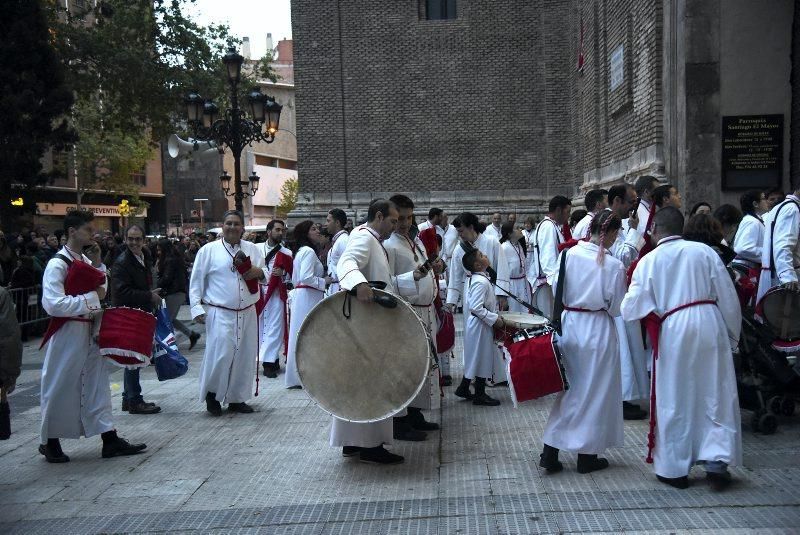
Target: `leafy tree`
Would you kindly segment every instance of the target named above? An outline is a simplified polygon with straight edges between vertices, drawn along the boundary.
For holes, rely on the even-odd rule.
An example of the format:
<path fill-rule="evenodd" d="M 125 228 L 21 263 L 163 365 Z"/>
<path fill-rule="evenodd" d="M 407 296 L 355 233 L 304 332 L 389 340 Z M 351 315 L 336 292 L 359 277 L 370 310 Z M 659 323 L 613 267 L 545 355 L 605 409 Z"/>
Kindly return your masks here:
<path fill-rule="evenodd" d="M 50 146 L 61 150 L 76 139 L 65 117 L 73 102 L 73 96 L 65 82 L 65 74 L 59 59 L 51 46 L 46 13 L 39 2 L 28 0 L 8 0 L 3 3 L 3 15 L 0 19 L 0 34 L 4 37 L 0 42 L 0 122 L 0 224 L 7 226 L 11 224 L 15 212 L 10 203 L 11 199 L 23 196 L 26 210 L 35 206 L 33 200 L 24 191 L 46 182 L 50 176 L 43 172 L 41 158 Z"/>
<path fill-rule="evenodd" d="M 285 217 L 296 207 L 298 198 L 299 186 L 298 178 L 290 178 L 281 186 L 281 199 L 279 204 L 276 209 L 277 212 L 280 217 Z"/>

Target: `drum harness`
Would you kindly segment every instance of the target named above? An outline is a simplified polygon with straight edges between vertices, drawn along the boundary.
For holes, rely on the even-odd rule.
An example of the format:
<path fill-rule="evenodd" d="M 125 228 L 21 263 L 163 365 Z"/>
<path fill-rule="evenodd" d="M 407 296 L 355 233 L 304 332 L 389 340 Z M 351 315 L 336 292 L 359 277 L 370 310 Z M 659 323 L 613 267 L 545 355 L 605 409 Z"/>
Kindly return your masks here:
<path fill-rule="evenodd" d="M 775 215 L 771 222 L 770 229 L 770 254 L 769 256 L 770 266 L 762 266 L 762 271 L 770 271 L 773 278 L 778 276 L 775 268 L 774 253 L 774 231 L 780 211 L 786 206 L 792 203 L 800 210 L 800 203 L 792 199 L 787 198 L 778 208 Z"/>

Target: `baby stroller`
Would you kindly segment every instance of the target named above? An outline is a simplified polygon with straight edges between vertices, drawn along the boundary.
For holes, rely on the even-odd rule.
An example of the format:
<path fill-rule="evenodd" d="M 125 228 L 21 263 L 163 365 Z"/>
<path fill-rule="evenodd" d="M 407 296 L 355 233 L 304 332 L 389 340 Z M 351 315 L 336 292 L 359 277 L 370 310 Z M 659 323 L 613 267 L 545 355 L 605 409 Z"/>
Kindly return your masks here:
<path fill-rule="evenodd" d="M 775 287 L 762 300 L 756 310 L 752 305 L 754 292 L 750 275 L 736 268 L 734 263 L 731 270 L 742 305 L 742 328 L 738 349 L 734 355 L 740 408 L 752 411 L 751 426 L 754 432 L 773 434 L 779 425 L 777 415 L 792 416 L 800 389 L 800 364 L 798 357 L 800 352 L 800 296 Z"/>

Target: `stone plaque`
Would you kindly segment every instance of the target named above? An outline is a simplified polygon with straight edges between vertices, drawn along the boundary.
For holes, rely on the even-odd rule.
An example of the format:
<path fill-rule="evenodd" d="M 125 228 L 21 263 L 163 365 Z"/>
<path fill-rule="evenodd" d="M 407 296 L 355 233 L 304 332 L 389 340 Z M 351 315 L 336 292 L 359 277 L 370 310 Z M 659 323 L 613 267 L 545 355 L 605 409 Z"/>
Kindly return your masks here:
<path fill-rule="evenodd" d="M 780 187 L 782 183 L 784 115 L 725 116 L 722 119 L 722 187 L 728 189 L 765 189 L 773 187 Z"/>

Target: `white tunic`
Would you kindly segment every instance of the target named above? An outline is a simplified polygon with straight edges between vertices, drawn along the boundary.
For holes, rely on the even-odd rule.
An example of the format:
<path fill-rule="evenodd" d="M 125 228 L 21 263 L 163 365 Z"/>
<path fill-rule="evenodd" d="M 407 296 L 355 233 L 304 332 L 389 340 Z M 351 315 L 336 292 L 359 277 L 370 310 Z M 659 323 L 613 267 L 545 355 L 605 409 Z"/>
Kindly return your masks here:
<path fill-rule="evenodd" d="M 590 227 L 593 220 L 596 214 L 592 212 L 589 212 L 578 222 L 572 230 L 572 237 L 579 240 L 583 239 L 587 239 L 591 237 L 590 232 Z"/>
<path fill-rule="evenodd" d="M 508 286 L 503 286 L 524 302 L 531 303 L 532 299 L 532 295 L 531 288 L 527 280 L 527 260 L 525 252 L 518 243 L 514 243 L 507 241 L 501 244 L 502 255 L 508 267 L 509 281 Z M 529 309 L 524 306 L 513 299 L 508 298 L 508 308 L 510 312 L 530 313 Z"/>
<path fill-rule="evenodd" d="M 498 287 L 494 289 L 497 296 L 506 296 L 501 287 L 507 287 L 509 279 L 508 272 L 508 265 L 504 258 L 498 241 L 489 237 L 484 234 L 480 234 L 472 246 L 480 250 L 489 260 L 490 267 L 496 271 Z M 449 266 L 450 270 L 448 284 L 447 303 L 456 305 L 460 302 L 468 284 L 468 277 L 463 267 L 462 260 L 464 251 L 460 244 L 455 247 Z"/>
<path fill-rule="evenodd" d="M 647 235 L 652 229 L 647 227 L 648 221 L 650 220 L 651 208 L 651 203 L 642 199 L 641 199 L 637 209 L 638 223 L 637 229 L 639 233 L 643 236 Z"/>
<path fill-rule="evenodd" d="M 41 431 L 41 443 L 46 443 L 48 438 L 76 438 L 93 436 L 113 429 L 111 398 L 109 382 L 109 366 L 101 356 L 93 335 L 93 322 L 68 321 L 48 341 L 42 370 L 40 399 L 42 420 Z M 64 284 L 68 266 L 62 259 L 54 258 L 46 265 L 42 285 L 42 305 L 46 313 L 54 317 L 79 317 L 98 320 L 101 306 L 97 292 L 93 291 L 77 296 L 65 295 Z M 66 257 L 72 257 L 65 247 L 58 252 Z M 91 264 L 89 259 L 82 255 L 81 260 Z"/>
<path fill-rule="evenodd" d="M 287 305 L 280 297 L 280 292 L 276 289 L 272 294 L 258 319 L 259 325 L 259 356 L 261 362 L 273 363 L 278 362 L 283 347 Z M 262 297 L 266 294 L 271 272 L 274 266 L 276 254 L 264 268 L 266 280 L 259 284 Z M 259 245 L 265 258 L 272 248 L 266 242 Z M 281 246 L 279 252 L 291 257 L 292 253 L 287 247 Z M 283 278 L 285 282 L 290 276 L 286 274 Z"/>
<path fill-rule="evenodd" d="M 458 242 L 458 232 L 454 225 L 450 224 L 444 233 L 443 244 L 441 256 L 444 261 L 449 264 L 454 252 L 454 250 Z"/>
<path fill-rule="evenodd" d="M 743 218 L 738 227 L 733 244 L 733 249 L 736 254 L 736 261 L 755 267 L 761 265 L 762 248 L 764 241 L 765 226 L 763 220 L 759 217 L 747 213 Z"/>
<path fill-rule="evenodd" d="M 397 233 L 393 233 L 383 244 L 388 254 L 390 267 L 394 273 L 402 273 L 411 272 L 424 263 L 427 259 L 424 246 L 418 238 L 413 241 Z M 433 270 L 429 270 L 428 274 L 417 282 L 418 294 L 403 298 L 410 304 L 423 322 L 435 346 L 435 339 L 437 326 L 435 309 L 433 303 L 438 291 L 438 282 Z M 435 390 L 434 378 L 436 374 L 428 373 L 428 382 L 411 403 L 410 407 L 422 409 L 431 409 Z"/>
<path fill-rule="evenodd" d="M 392 273 L 388 258 L 388 254 L 380 242 L 379 235 L 369 227 L 363 226 L 352 232 L 347 246 L 339 261 L 337 272 L 342 289 L 349 290 L 361 283 L 371 281 L 382 281 L 386 283 L 386 291 L 404 296 L 411 296 L 417 293 L 417 286 L 412 273 L 405 273 L 397 276 Z M 383 444 L 392 444 L 393 436 L 393 419 L 389 418 L 373 423 L 359 423 L 347 422 L 333 417 L 330 438 L 330 447 L 352 446 L 367 448 L 377 447 Z"/>
<path fill-rule="evenodd" d="M 796 282 L 800 277 L 800 242 L 797 237 L 800 232 L 800 207 L 795 203 L 800 203 L 800 199 L 794 195 L 788 195 L 786 199 L 777 205 L 765 216 L 764 221 L 765 228 L 761 260 L 762 268 L 757 295 L 757 303 L 766 292 L 773 287 L 790 282 Z M 775 221 L 774 234 L 772 228 L 772 221 Z M 774 266 L 774 270 L 766 269 Z"/>
<path fill-rule="evenodd" d="M 640 321 L 627 322 L 623 320 L 621 316 L 616 316 L 614 320 L 618 335 L 620 350 L 620 360 L 622 376 L 622 398 L 625 402 L 645 399 L 649 398 L 649 383 L 648 368 L 651 352 L 645 348 Z M 639 252 L 645 243 L 644 239 L 637 229 L 630 228 L 628 219 L 624 219 L 615 243 L 611 246 L 611 252 L 614 257 L 621 261 L 626 271 L 639 256 Z"/>
<path fill-rule="evenodd" d="M 471 380 L 477 377 L 485 378 L 491 378 L 500 352 L 494 341 L 493 326 L 498 317 L 496 299 L 488 273 L 473 273 L 467 283 L 467 290 L 464 308 L 465 321 L 464 330 L 464 377 Z"/>
<path fill-rule="evenodd" d="M 622 263 L 607 253 L 602 266 L 597 265 L 598 246 L 588 242 L 581 242 L 561 254 L 567 254 L 565 282 L 563 300 L 566 306 L 597 312 L 583 312 L 564 310 L 562 314 L 562 335 L 558 340 L 570 389 L 556 396 L 543 436 L 543 442 L 556 448 L 583 454 L 601 454 L 608 448 L 623 446 L 623 426 L 619 355 L 617 331 L 612 317 L 619 315 L 619 308 L 625 292 L 625 272 Z"/>
<path fill-rule="evenodd" d="M 535 230 L 533 238 L 533 250 L 531 262 L 528 268 L 528 280 L 532 287 L 535 302 L 533 304 L 549 318 L 552 314 L 553 306 L 553 294 L 552 287 L 558 271 L 558 245 L 564 241 L 560 226 L 547 215 Z"/>
<path fill-rule="evenodd" d="M 307 246 L 303 246 L 297 252 L 293 261 L 293 268 L 292 281 L 294 288 L 290 308 L 290 318 L 285 383 L 285 387 L 301 386 L 301 382 L 297 373 L 296 350 L 298 332 L 303 322 L 312 308 L 324 298 L 325 283 L 323 266 L 314 250 Z"/>
<path fill-rule="evenodd" d="M 339 280 L 336 274 L 339 260 L 347 245 L 349 236 L 345 230 L 340 230 L 332 239 L 332 244 L 327 255 L 327 274 L 333 279 L 325 294 L 332 295 L 336 293 L 340 290 Z"/>
<path fill-rule="evenodd" d="M 741 464 L 741 444 L 740 419 L 736 380 L 731 349 L 738 341 L 741 325 L 741 311 L 737 295 L 729 275 L 716 252 L 704 244 L 673 237 L 661 240 L 656 248 L 642 259 L 634 272 L 630 287 L 621 305 L 622 316 L 629 321 L 643 318 L 652 312 L 661 317 L 680 306 L 703 300 L 715 300 L 717 304 L 690 306 L 667 317 L 660 328 L 659 353 L 654 372 L 656 376 L 656 440 L 654 453 L 655 473 L 663 477 L 673 478 L 686 476 L 696 461 L 721 461 L 732 465 Z"/>
<path fill-rule="evenodd" d="M 445 232 L 443 228 L 437 225 L 433 225 L 430 220 L 426 220 L 418 225 L 418 232 L 421 232 L 430 228 L 434 228 L 434 229 L 438 236 L 440 236 L 442 240 L 442 249 L 444 246 Z"/>
<path fill-rule="evenodd" d="M 255 305 L 260 293 L 251 294 L 242 275 L 232 269 L 234 255 L 241 249 L 250 259 L 253 267 L 264 268 L 262 249 L 252 242 L 241 240 L 239 244 L 232 246 L 222 239 L 204 245 L 198 252 L 192 270 L 190 285 L 190 298 L 191 314 L 195 318 L 205 313 L 206 343 L 203 361 L 201 365 L 199 395 L 202 402 L 210 391 L 219 402 L 236 403 L 244 402 L 251 398 L 257 362 L 258 326 Z"/>
<path fill-rule="evenodd" d="M 492 224 L 488 224 L 483 234 L 486 236 L 495 240 L 499 241 L 501 237 L 501 227 L 497 227 Z"/>

